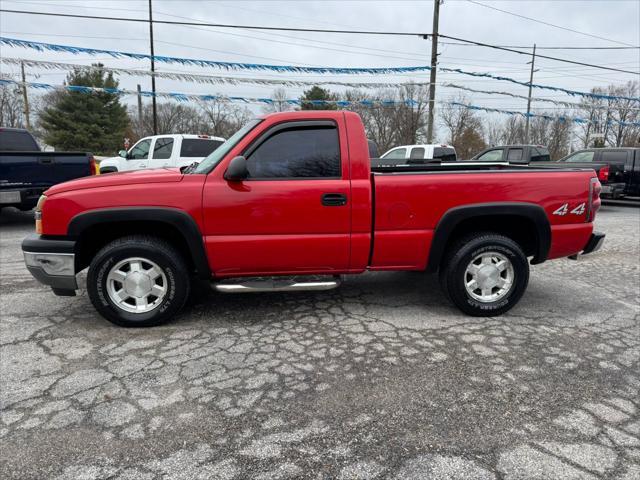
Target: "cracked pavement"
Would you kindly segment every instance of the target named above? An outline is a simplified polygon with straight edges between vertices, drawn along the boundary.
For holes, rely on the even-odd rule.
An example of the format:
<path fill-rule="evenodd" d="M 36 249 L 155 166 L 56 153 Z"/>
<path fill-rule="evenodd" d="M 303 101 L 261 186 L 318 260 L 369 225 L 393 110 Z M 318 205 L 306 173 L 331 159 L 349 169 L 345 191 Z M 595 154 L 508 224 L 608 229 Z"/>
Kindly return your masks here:
<path fill-rule="evenodd" d="M 85 292 L 74 298 L 57 297 L 30 276 L 23 264 L 19 241 L 33 229 L 30 215 L 6 210 L 0 218 L 0 477 L 7 479 L 270 479 L 274 478 L 403 479 L 640 479 L 640 210 L 605 206 L 598 215 L 597 228 L 608 234 L 602 251 L 575 261 L 559 260 L 532 267 L 531 283 L 521 303 L 508 314 L 497 318 L 467 318 L 446 302 L 434 278 L 420 273 L 378 273 L 349 278 L 338 291 L 311 293 L 225 295 L 202 290 L 180 316 L 167 325 L 150 329 L 121 329 L 96 315 Z"/>

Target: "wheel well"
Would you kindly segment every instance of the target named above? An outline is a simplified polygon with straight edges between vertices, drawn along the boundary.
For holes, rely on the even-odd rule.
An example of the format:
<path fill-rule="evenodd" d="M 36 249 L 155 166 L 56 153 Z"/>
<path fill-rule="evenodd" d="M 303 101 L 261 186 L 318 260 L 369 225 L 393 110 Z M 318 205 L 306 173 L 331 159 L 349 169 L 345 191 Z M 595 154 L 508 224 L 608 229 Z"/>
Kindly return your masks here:
<path fill-rule="evenodd" d="M 172 244 L 182 254 L 191 272 L 195 270 L 195 263 L 186 239 L 179 229 L 168 223 L 156 221 L 118 221 L 116 222 L 104 222 L 93 225 L 83 230 L 77 240 L 76 249 L 76 271 L 80 271 L 88 266 L 99 250 L 112 241 L 121 237 L 138 234 L 149 235 L 160 238 Z"/>
<path fill-rule="evenodd" d="M 515 215 L 482 215 L 465 219 L 457 224 L 447 239 L 447 245 L 452 245 L 456 240 L 474 232 L 491 232 L 505 236 L 511 239 L 520 245 L 527 257 L 536 255 L 539 240 L 536 225 L 533 220 L 525 216 Z"/>

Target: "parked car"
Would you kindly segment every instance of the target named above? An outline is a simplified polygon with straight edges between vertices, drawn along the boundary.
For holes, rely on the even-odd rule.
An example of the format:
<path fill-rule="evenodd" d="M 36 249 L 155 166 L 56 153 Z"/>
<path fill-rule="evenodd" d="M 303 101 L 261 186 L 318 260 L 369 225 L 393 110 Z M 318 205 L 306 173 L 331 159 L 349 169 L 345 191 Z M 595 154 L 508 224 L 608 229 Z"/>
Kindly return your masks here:
<path fill-rule="evenodd" d="M 567 167 L 594 168 L 602 185 L 602 196 L 615 199 L 628 195 L 635 196 L 640 196 L 640 148 L 635 147 L 619 147 L 615 148 L 595 148 L 576 151 L 557 162 Z"/>
<path fill-rule="evenodd" d="M 30 210 L 35 206 L 41 194 L 50 187 L 56 184 L 77 178 L 97 174 L 96 162 L 90 153 L 78 152 L 50 152 L 41 151 L 40 147 L 31 133 L 24 129 L 0 127 L 0 208 L 12 206 L 24 210 Z"/>
<path fill-rule="evenodd" d="M 152 168 L 177 167 L 181 168 L 200 161 L 207 156 L 224 142 L 224 138 L 205 135 L 174 135 L 162 135 L 146 137 L 138 141 L 129 151 L 121 150 L 118 157 L 114 157 L 103 160 L 100 164 L 100 173 L 109 173 Z"/>
<path fill-rule="evenodd" d="M 482 164 L 436 163 L 414 166 L 415 171 L 398 168 L 371 169 L 364 127 L 357 113 L 340 111 L 303 111 L 277 113 L 254 119 L 199 164 L 185 172 L 170 168 L 77 180 L 51 187 L 40 200 L 36 214 L 36 234 L 25 239 L 22 246 L 28 271 L 59 295 L 73 295 L 78 287 L 76 274 L 88 267 L 87 294 L 98 312 L 110 321 L 121 326 L 149 326 L 165 322 L 178 313 L 188 298 L 193 274 L 212 282 L 220 292 L 323 290 L 339 286 L 341 275 L 375 271 L 439 271 L 441 286 L 456 306 L 468 315 L 495 316 L 510 310 L 524 294 L 529 279 L 529 264 L 596 251 L 602 244 L 605 234 L 593 232 L 593 219 L 600 205 L 600 185 L 592 170 Z"/>
<path fill-rule="evenodd" d="M 542 145 L 504 145 L 488 148 L 480 152 L 471 158 L 471 161 L 503 162 L 527 164 L 534 162 L 548 162 L 551 160 L 548 148 Z"/>
<path fill-rule="evenodd" d="M 429 145 L 406 145 L 393 148 L 384 153 L 379 159 L 372 158 L 372 166 L 391 167 L 402 165 L 423 164 L 429 161 L 436 160 L 444 162 L 456 161 L 457 158 L 455 148 L 445 144 L 431 144 Z"/>

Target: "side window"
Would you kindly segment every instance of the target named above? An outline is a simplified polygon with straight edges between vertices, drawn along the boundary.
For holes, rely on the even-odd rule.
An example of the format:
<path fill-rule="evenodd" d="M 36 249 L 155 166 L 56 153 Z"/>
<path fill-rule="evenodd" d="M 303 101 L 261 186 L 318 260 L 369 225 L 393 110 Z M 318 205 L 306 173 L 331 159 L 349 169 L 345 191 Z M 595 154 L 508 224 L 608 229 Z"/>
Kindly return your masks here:
<path fill-rule="evenodd" d="M 173 147 L 173 138 L 163 137 L 161 138 L 157 138 L 154 146 L 153 153 L 153 159 L 170 159 Z"/>
<path fill-rule="evenodd" d="M 454 148 L 448 147 L 435 147 L 434 150 L 433 158 L 439 160 L 443 162 L 453 162 L 457 160 L 457 156 Z"/>
<path fill-rule="evenodd" d="M 629 154 L 625 151 L 603 151 L 601 155 L 602 155 L 602 162 L 626 162 Z"/>
<path fill-rule="evenodd" d="M 223 143 L 221 140 L 198 139 L 183 139 L 182 142 L 180 154 L 181 157 L 206 157 Z"/>
<path fill-rule="evenodd" d="M 406 153 L 407 149 L 405 148 L 399 148 L 390 151 L 381 158 L 390 159 L 403 159 L 406 157 Z"/>
<path fill-rule="evenodd" d="M 341 178 L 340 152 L 337 127 L 305 127 L 278 131 L 261 143 L 247 158 L 247 164 L 250 178 L 264 179 L 271 178 Z"/>
<path fill-rule="evenodd" d="M 421 160 L 425 158 L 425 149 L 422 147 L 413 147 L 410 154 L 410 159 L 419 159 Z"/>
<path fill-rule="evenodd" d="M 536 147 L 531 149 L 531 155 L 530 162 L 547 162 L 551 161 L 549 152 L 547 148 L 543 147 Z"/>
<path fill-rule="evenodd" d="M 574 163 L 587 162 L 593 162 L 595 152 L 591 151 L 581 151 L 573 154 L 566 158 L 564 162 Z"/>
<path fill-rule="evenodd" d="M 489 161 L 494 162 L 501 161 L 502 159 L 503 153 L 503 149 L 494 149 L 496 150 L 491 150 L 485 153 L 476 159 L 479 161 Z"/>
<path fill-rule="evenodd" d="M 523 149 L 521 148 L 513 148 L 508 150 L 507 161 L 511 162 L 512 161 L 521 161 L 523 157 Z"/>
<path fill-rule="evenodd" d="M 147 139 L 139 142 L 133 147 L 129 153 L 129 158 L 134 160 L 147 159 L 149 154 L 149 151 L 151 143 L 151 139 Z"/>

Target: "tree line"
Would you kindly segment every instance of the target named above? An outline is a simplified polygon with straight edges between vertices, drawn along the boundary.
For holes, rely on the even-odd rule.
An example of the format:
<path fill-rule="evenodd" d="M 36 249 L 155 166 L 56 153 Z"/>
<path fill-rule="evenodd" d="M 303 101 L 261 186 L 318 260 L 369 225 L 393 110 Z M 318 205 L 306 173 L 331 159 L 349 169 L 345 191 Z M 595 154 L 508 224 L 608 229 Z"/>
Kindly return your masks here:
<path fill-rule="evenodd" d="M 138 139 L 152 134 L 152 107 L 148 104 L 141 107 L 123 105 L 117 95 L 100 92 L 91 94 L 69 91 L 56 91 L 38 96 L 30 95 L 30 110 L 33 117 L 32 130 L 41 141 L 57 150 L 84 150 L 99 155 L 112 155 L 122 148 L 124 138 L 129 138 L 132 143 Z M 358 101 L 389 100 L 389 104 L 357 105 L 345 107 L 361 115 L 368 136 L 377 146 L 380 153 L 399 145 L 425 143 L 428 106 L 428 86 L 408 83 L 400 87 L 370 91 L 354 89 L 338 92 L 315 86 L 303 92 L 298 106 L 289 104 L 286 90 L 280 87 L 272 92 L 273 103 L 261 107 L 265 113 L 298 109 L 338 109 L 334 103 L 316 105 L 313 100 L 335 101 L 339 100 Z M 554 118 L 530 118 L 528 143 L 546 145 L 553 159 L 561 158 L 577 148 L 596 146 L 640 146 L 640 128 L 614 122 L 640 122 L 640 105 L 630 100 L 585 99 L 570 110 L 539 112 Z M 438 141 L 454 145 L 460 158 L 469 158 L 488 146 L 525 143 L 525 119 L 519 116 L 496 119 L 497 115 L 489 115 L 443 103 L 436 105 Z M 195 105 L 169 101 L 158 104 L 157 115 L 158 133 L 186 133 L 207 134 L 228 138 L 255 114 L 246 107 L 219 100 L 199 102 Z M 8 84 L 0 87 L 0 126 L 25 127 L 24 105 L 21 87 Z M 105 72 L 98 63 L 92 70 L 76 70 L 68 74 L 65 84 L 117 89 L 118 83 L 111 72 Z M 593 93 L 632 97 L 638 97 L 639 81 L 623 85 L 592 89 Z M 559 120 L 560 116 L 578 116 L 594 122 L 581 124 Z M 470 99 L 462 95 L 447 100 L 471 104 Z"/>

